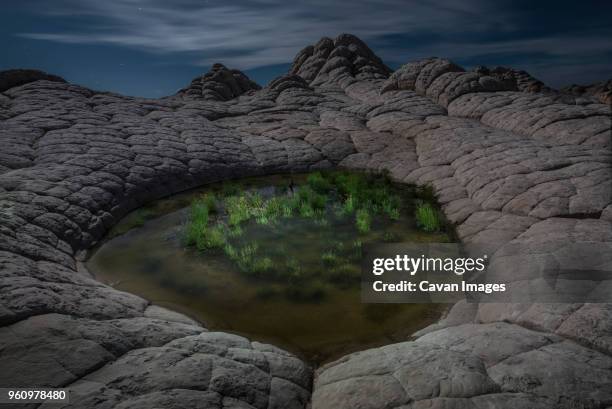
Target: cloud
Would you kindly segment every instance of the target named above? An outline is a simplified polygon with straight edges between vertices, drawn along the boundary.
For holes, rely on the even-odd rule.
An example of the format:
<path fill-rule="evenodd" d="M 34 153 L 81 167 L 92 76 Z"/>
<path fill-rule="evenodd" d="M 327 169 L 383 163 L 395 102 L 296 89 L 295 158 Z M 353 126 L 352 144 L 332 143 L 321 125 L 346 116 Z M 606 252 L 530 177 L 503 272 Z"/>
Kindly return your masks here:
<path fill-rule="evenodd" d="M 291 3 L 281 0 L 239 0 L 231 3 L 220 0 L 181 0 L 170 2 L 158 0 L 57 0 L 50 11 L 48 3 L 40 1 L 36 9 L 47 14 L 47 18 L 79 18 L 87 22 L 70 29 L 55 31 L 33 31 L 18 33 L 20 37 L 65 43 L 94 44 L 109 44 L 161 54 L 185 54 L 193 63 L 205 65 L 218 61 L 243 69 L 289 62 L 300 49 L 325 35 L 333 37 L 342 32 L 351 32 L 378 46 L 376 51 L 387 61 L 404 62 L 418 56 L 433 55 L 467 58 L 480 55 L 539 53 L 550 58 L 560 59 L 605 53 L 612 48 L 610 31 L 554 34 L 536 34 L 528 38 L 515 38 L 532 23 L 526 20 L 523 12 L 510 7 L 511 3 L 471 0 L 460 2 L 452 0 L 423 1 L 391 0 L 366 1 L 346 0 L 317 0 Z M 414 43 L 401 38 L 415 38 Z"/>
<path fill-rule="evenodd" d="M 462 9 L 453 8 L 452 2 L 425 3 L 390 0 L 357 2 L 342 0 L 332 2 L 319 0 L 289 5 L 283 1 L 252 0 L 235 2 L 231 4 L 185 0 L 171 3 L 154 0 L 61 0 L 48 12 L 49 18 L 61 16 L 84 16 L 95 23 L 82 28 L 63 32 L 27 32 L 17 34 L 27 38 L 67 43 L 110 44 L 136 48 L 156 53 L 178 53 L 183 52 L 200 53 L 204 58 L 200 60 L 208 63 L 211 54 L 216 53 L 218 57 L 228 56 L 243 68 L 250 68 L 258 64 L 274 64 L 289 61 L 299 49 L 310 42 L 316 41 L 323 35 L 334 36 L 343 32 L 354 32 L 366 40 L 380 36 L 411 31 L 449 31 L 449 22 L 477 25 L 477 19 Z"/>

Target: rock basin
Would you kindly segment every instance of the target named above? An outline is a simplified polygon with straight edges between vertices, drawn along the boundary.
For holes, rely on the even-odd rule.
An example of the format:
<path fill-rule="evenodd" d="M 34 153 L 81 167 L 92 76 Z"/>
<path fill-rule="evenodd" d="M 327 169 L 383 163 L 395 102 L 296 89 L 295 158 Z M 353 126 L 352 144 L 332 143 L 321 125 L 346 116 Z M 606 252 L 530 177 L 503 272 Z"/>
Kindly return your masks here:
<path fill-rule="evenodd" d="M 529 84 L 522 75 L 520 89 L 481 72 L 469 72 L 440 58 L 413 62 L 392 73 L 357 37 L 344 35 L 304 48 L 297 56 L 290 73 L 264 88 L 226 100 L 203 90 L 224 88 L 226 75 L 211 75 L 194 82 L 192 89 L 157 101 L 98 92 L 72 84 L 42 79 L 4 90 L 0 95 L 0 217 L 0 324 L 0 386 L 68 387 L 73 393 L 69 408 L 209 407 L 214 408 L 358 408 L 487 407 L 511 408 L 608 407 L 612 404 L 612 304 L 456 304 L 445 318 L 415 335 L 418 339 L 351 354 L 316 370 L 279 348 L 227 333 L 208 331 L 194 320 L 94 280 L 82 264 L 85 255 L 125 214 L 151 200 L 208 183 L 231 178 L 338 167 L 388 171 L 397 182 L 433 185 L 444 211 L 464 243 L 486 244 L 507 277 L 532 276 L 556 267 L 558 258 L 570 256 L 583 261 L 586 247 L 598 249 L 588 259 L 609 266 L 612 238 L 610 108 L 591 97 L 570 98 Z"/>

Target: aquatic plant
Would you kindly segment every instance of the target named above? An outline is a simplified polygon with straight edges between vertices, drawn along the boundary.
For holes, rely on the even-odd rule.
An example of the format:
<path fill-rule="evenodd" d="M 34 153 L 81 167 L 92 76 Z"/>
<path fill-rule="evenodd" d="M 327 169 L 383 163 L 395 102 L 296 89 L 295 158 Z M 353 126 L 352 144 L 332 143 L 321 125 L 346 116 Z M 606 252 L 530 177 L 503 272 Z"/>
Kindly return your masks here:
<path fill-rule="evenodd" d="M 350 259 L 354 261 L 360 260 L 362 257 L 362 241 L 360 240 L 356 240 L 352 242 L 352 250 L 349 256 Z"/>
<path fill-rule="evenodd" d="M 419 202 L 417 206 L 415 213 L 416 221 L 418 227 L 427 232 L 436 232 L 440 230 L 441 224 L 439 216 L 436 210 L 432 206 L 432 205 L 426 202 Z"/>
<path fill-rule="evenodd" d="M 329 180 L 319 172 L 314 172 L 307 177 L 307 182 L 310 187 L 315 191 L 319 193 L 326 193 L 332 190 L 333 186 L 331 181 Z"/>
<path fill-rule="evenodd" d="M 226 197 L 231 196 L 239 195 L 241 191 L 241 187 L 239 183 L 231 181 L 224 181 L 221 188 L 221 194 Z"/>
<path fill-rule="evenodd" d="M 399 198 L 395 195 L 388 194 L 387 197 L 383 198 L 381 202 L 381 210 L 386 214 L 393 220 L 399 220 L 400 216 L 400 202 Z"/>
<path fill-rule="evenodd" d="M 372 206 L 376 208 L 381 212 L 385 212 L 394 208 L 398 208 L 401 200 L 394 194 L 389 186 L 385 185 L 380 185 L 373 183 L 363 190 L 361 200 L 363 201 L 370 202 Z"/>
<path fill-rule="evenodd" d="M 283 215 L 283 205 L 284 205 L 282 197 L 272 197 L 264 202 L 263 209 L 263 214 L 267 219 L 271 221 L 275 221 L 275 220 Z"/>
<path fill-rule="evenodd" d="M 305 217 L 306 218 L 312 217 L 314 215 L 314 211 L 310 203 L 306 202 L 302 202 L 300 205 L 299 209 L 299 213 L 301 217 Z"/>
<path fill-rule="evenodd" d="M 249 197 L 245 194 L 240 195 L 227 197 L 225 201 L 225 209 L 227 213 L 228 217 L 228 224 L 231 226 L 235 226 L 249 219 L 250 215 L 250 208 Z"/>
<path fill-rule="evenodd" d="M 266 256 L 262 257 L 257 257 L 258 246 L 255 244 L 248 244 L 241 248 L 237 248 L 230 244 L 226 244 L 224 247 L 224 252 L 226 256 L 235 262 L 241 272 L 252 277 L 264 277 L 268 274 L 274 272 L 274 264 L 271 258 Z"/>
<path fill-rule="evenodd" d="M 251 265 L 251 271 L 253 274 L 260 275 L 269 272 L 273 270 L 273 262 L 271 258 L 267 257 L 263 257 L 261 258 L 253 258 Z"/>
<path fill-rule="evenodd" d="M 316 215 L 314 222 L 318 227 L 328 227 L 330 223 L 329 224 L 329 220 L 323 215 L 320 215 L 316 214 L 315 217 Z M 317 211 L 314 212 L 317 213 Z"/>
<path fill-rule="evenodd" d="M 235 225 L 227 229 L 227 237 L 232 238 L 237 238 L 243 235 L 244 231 L 240 225 Z"/>
<path fill-rule="evenodd" d="M 293 213 L 293 209 L 298 206 L 296 200 L 289 197 L 273 197 L 265 200 L 257 193 L 243 193 L 242 195 L 226 197 L 225 204 L 226 212 L 228 216 L 228 224 L 231 226 L 236 226 L 253 218 L 258 224 L 265 225 L 271 224 L 281 217 L 290 217 Z"/>
<path fill-rule="evenodd" d="M 367 209 L 359 209 L 356 213 L 355 220 L 357 229 L 361 233 L 365 233 L 370 231 L 371 223 L 371 216 Z"/>
<path fill-rule="evenodd" d="M 353 195 L 357 195 L 364 185 L 365 183 L 365 179 L 362 175 L 358 175 L 354 173 L 342 172 L 338 172 L 334 175 L 333 180 L 339 192 L 345 196 Z"/>
<path fill-rule="evenodd" d="M 324 270 L 312 272 L 301 260 L 271 248 L 259 250 L 255 243 L 244 244 L 243 234 L 250 227 L 242 224 L 249 221 L 271 229 L 282 218 L 299 217 L 313 219 L 312 223 L 321 229 L 329 226 L 333 213 L 338 217 L 352 216 L 357 232 L 364 234 L 370 232 L 373 223 L 383 216 L 382 223 L 386 223 L 385 219 L 396 220 L 400 218 L 403 198 L 398 195 L 389 178 L 378 175 L 358 174 L 341 171 L 329 173 L 316 172 L 308 176 L 305 183 L 291 184 L 292 188 L 287 192 L 264 198 L 259 192 L 251 190 L 236 193 L 226 197 L 211 193 L 201 195 L 191 204 L 191 215 L 185 230 L 186 243 L 202 250 L 221 249 L 244 275 L 261 279 L 277 279 L 282 276 L 291 285 L 309 283 L 316 277 L 340 286 L 358 282 L 353 266 L 362 256 L 362 240 L 344 243 L 340 240 L 333 240 L 326 244 L 321 254 L 319 268 L 324 265 Z M 439 230 L 440 222 L 437 211 L 427 201 L 419 201 L 416 218 L 420 228 L 428 232 Z M 389 232 L 374 235 L 384 242 L 397 241 L 397 236 Z M 427 196 L 433 192 L 423 187 L 422 195 Z M 212 208 L 220 215 L 211 220 Z M 240 185 L 249 190 L 248 185 Z"/>
<path fill-rule="evenodd" d="M 218 225 L 211 227 L 207 228 L 203 233 L 204 239 L 204 249 L 212 249 L 221 248 L 225 246 L 226 242 L 226 233 L 225 229 L 223 225 Z"/>
<path fill-rule="evenodd" d="M 387 211 L 388 216 L 393 220 L 399 220 L 400 218 L 400 212 L 398 208 L 392 208 Z"/>
<path fill-rule="evenodd" d="M 310 186 L 306 185 L 299 188 L 297 192 L 297 196 L 301 207 L 306 205 L 313 209 L 325 209 L 326 204 L 327 200 L 327 196 L 316 192 Z"/>
<path fill-rule="evenodd" d="M 345 248 L 345 246 L 344 242 L 340 241 L 337 241 L 333 242 L 333 247 L 335 251 L 339 252 L 343 252 Z"/>
<path fill-rule="evenodd" d="M 236 263 L 240 270 L 246 273 L 252 272 L 253 261 L 258 247 L 255 243 L 251 244 L 248 244 L 241 248 L 236 251 L 233 259 Z"/>
<path fill-rule="evenodd" d="M 184 229 L 184 237 L 183 239 L 186 245 L 195 245 L 199 248 L 204 248 L 204 235 L 208 224 L 209 214 L 208 206 L 200 199 L 198 199 L 191 204 L 190 213 L 190 217 Z"/>
<path fill-rule="evenodd" d="M 192 203 L 190 211 L 190 218 L 184 230 L 184 242 L 188 245 L 193 245 L 199 250 L 203 250 L 219 248 L 223 247 L 226 242 L 226 232 L 223 225 L 208 226 L 209 220 L 209 215 L 211 212 L 211 206 L 214 206 L 216 213 L 216 197 L 211 193 L 210 195 L 204 195 L 200 198 Z"/>
<path fill-rule="evenodd" d="M 267 225 L 271 223 L 271 220 L 269 216 L 265 214 L 261 214 L 256 217 L 256 220 L 257 224 L 262 225 Z"/>
<path fill-rule="evenodd" d="M 208 213 L 211 214 L 217 213 L 217 200 L 216 195 L 212 192 L 208 192 L 201 196 L 201 201 L 208 209 Z"/>
<path fill-rule="evenodd" d="M 297 258 L 293 257 L 286 258 L 285 265 L 286 271 L 290 282 L 296 283 L 297 282 L 301 282 L 304 277 L 302 268 L 301 264 Z"/>
<path fill-rule="evenodd" d="M 285 199 L 281 201 L 281 216 L 286 218 L 292 216 L 297 204 L 297 200 L 292 200 L 288 198 L 285 198 Z"/>
<path fill-rule="evenodd" d="M 238 256 L 238 252 L 236 248 L 232 245 L 228 243 L 227 242 L 223 249 L 225 254 L 230 260 L 234 261 L 236 260 Z"/>
<path fill-rule="evenodd" d="M 327 266 L 331 266 L 335 265 L 338 261 L 338 257 L 336 253 L 332 251 L 327 251 L 321 254 L 321 260 L 323 264 Z"/>
<path fill-rule="evenodd" d="M 382 240 L 385 242 L 393 242 L 397 240 L 397 235 L 391 232 L 385 232 L 383 235 Z"/>
<path fill-rule="evenodd" d="M 351 214 L 355 211 L 356 203 L 355 197 L 351 195 L 348 195 L 348 196 L 344 202 L 343 207 L 343 211 L 345 215 Z"/>

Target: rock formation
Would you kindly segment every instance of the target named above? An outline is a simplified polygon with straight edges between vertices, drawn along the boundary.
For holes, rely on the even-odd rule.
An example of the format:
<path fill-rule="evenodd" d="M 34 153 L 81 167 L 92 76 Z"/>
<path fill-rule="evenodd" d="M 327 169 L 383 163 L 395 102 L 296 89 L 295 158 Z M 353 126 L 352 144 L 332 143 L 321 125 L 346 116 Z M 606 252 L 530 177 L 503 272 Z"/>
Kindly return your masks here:
<path fill-rule="evenodd" d="M 612 304 L 572 303 L 484 304 L 457 303 L 441 321 L 415 334 L 416 339 L 352 354 L 315 370 L 285 351 L 234 335 L 209 331 L 187 317 L 96 281 L 81 264 L 87 252 L 124 214 L 148 201 L 192 187 L 227 178 L 338 167 L 389 172 L 396 181 L 432 186 L 464 244 L 485 246 L 498 275 L 515 285 L 556 269 L 567 260 L 582 260 L 608 269 L 612 262 L 612 163 L 609 107 L 590 99 L 563 100 L 525 85 L 514 72 L 477 70 L 469 73 L 446 59 L 428 59 L 411 63 L 393 73 L 356 36 L 342 35 L 334 40 L 325 38 L 299 52 L 289 73 L 260 90 L 241 73 L 218 66 L 174 96 L 156 100 L 96 92 L 79 86 L 42 78 L 29 83 L 12 82 L 0 95 L 0 369 L 0 386 L 71 388 L 70 408 L 305 408 L 311 400 L 312 409 L 376 408 L 606 408 L 612 406 Z"/>
<path fill-rule="evenodd" d="M 601 102 L 605 104 L 612 105 L 612 80 L 604 81 L 586 86 L 576 85 L 572 85 L 561 89 L 561 93 L 562 92 L 578 96 L 589 96 L 595 98 Z"/>
<path fill-rule="evenodd" d="M 0 92 L 3 92 L 11 88 L 40 80 L 59 82 L 66 82 L 64 79 L 58 76 L 48 74 L 40 70 L 22 69 L 12 69 L 10 70 L 0 71 Z"/>
<path fill-rule="evenodd" d="M 250 91 L 262 88 L 251 80 L 239 70 L 233 70 L 227 69 L 223 64 L 217 63 L 212 66 L 210 71 L 203 75 L 194 79 L 188 87 L 178 92 L 188 97 L 201 98 L 216 101 L 226 101 L 232 99 Z"/>
<path fill-rule="evenodd" d="M 498 66 L 491 69 L 484 66 L 478 66 L 473 70 L 476 72 L 483 75 L 488 75 L 503 81 L 505 80 L 509 80 L 515 83 L 517 90 L 524 92 L 537 93 L 541 93 L 554 92 L 551 88 L 547 87 L 543 82 L 535 78 L 525 71 L 523 70 L 516 70 L 511 68 Z"/>

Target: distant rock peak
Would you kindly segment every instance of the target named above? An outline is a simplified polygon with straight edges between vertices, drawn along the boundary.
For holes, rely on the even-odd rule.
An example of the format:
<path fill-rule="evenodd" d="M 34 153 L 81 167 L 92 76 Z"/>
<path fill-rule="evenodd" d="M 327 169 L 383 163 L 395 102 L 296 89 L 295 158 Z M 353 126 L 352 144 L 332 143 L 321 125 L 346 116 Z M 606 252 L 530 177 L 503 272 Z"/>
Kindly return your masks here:
<path fill-rule="evenodd" d="M 11 70 L 0 71 L 0 92 L 3 92 L 11 88 L 40 80 L 67 83 L 64 79 L 58 76 L 49 74 L 40 70 L 30 69 L 9 69 Z"/>
<path fill-rule="evenodd" d="M 499 66 L 493 68 L 489 68 L 485 66 L 476 66 L 473 71 L 483 75 L 489 75 L 502 81 L 513 80 L 518 90 L 522 92 L 534 93 L 537 92 L 554 92 L 554 90 L 524 70 L 517 70 L 512 68 Z"/>
<path fill-rule="evenodd" d="M 612 105 L 612 78 L 610 80 L 599 82 L 589 85 L 573 85 L 562 88 L 560 91 L 567 94 L 582 97 L 592 97 L 605 104 Z"/>
<path fill-rule="evenodd" d="M 178 93 L 188 97 L 219 101 L 227 101 L 239 96 L 247 92 L 262 89 L 259 85 L 248 78 L 245 74 L 238 70 L 234 69 L 230 69 L 219 63 L 215 63 L 208 72 L 192 80 L 191 84 L 187 87 Z"/>
<path fill-rule="evenodd" d="M 475 92 L 498 91 L 517 91 L 516 83 L 513 78 L 499 78 L 479 72 L 468 72 L 458 65 L 447 59 L 432 57 L 405 64 L 393 73 L 381 88 L 381 93 L 403 90 L 410 90 L 430 98 L 441 105 L 447 107 L 450 102 L 462 95 Z"/>
<path fill-rule="evenodd" d="M 382 61 L 365 43 L 354 35 L 346 34 L 341 34 L 334 40 L 324 37 L 314 45 L 307 46 L 298 53 L 289 72 L 298 75 L 312 85 L 318 85 L 328 82 L 337 82 L 340 86 L 359 80 L 379 80 L 386 79 L 392 71 Z"/>

